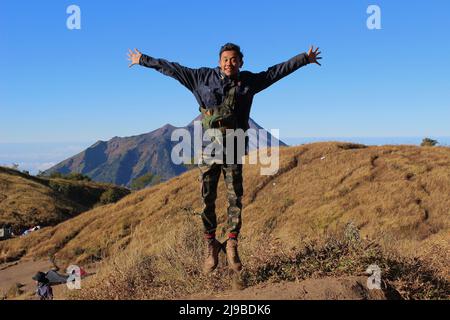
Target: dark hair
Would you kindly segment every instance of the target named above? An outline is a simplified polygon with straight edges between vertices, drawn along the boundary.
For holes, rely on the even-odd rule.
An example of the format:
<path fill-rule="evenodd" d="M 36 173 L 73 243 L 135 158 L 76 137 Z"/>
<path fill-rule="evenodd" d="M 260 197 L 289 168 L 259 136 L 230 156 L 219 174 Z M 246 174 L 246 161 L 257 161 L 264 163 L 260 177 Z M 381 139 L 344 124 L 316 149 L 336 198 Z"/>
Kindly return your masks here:
<path fill-rule="evenodd" d="M 219 54 L 219 58 L 220 58 L 223 52 L 226 51 L 233 51 L 237 52 L 241 60 L 243 60 L 243 53 L 242 53 L 240 48 L 238 45 L 231 43 L 227 43 L 221 47 Z"/>

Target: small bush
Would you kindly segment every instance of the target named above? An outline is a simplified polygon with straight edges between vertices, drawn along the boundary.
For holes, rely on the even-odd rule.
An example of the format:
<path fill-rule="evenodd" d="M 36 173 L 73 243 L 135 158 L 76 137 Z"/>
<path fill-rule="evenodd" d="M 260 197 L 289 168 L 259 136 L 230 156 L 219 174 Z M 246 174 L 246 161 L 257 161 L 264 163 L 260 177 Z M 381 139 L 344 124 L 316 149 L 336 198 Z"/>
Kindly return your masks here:
<path fill-rule="evenodd" d="M 421 145 L 422 147 L 425 146 L 434 146 L 438 144 L 438 142 L 439 141 L 428 138 L 424 138 L 422 141 Z"/>
<path fill-rule="evenodd" d="M 56 178 L 68 180 L 77 181 L 92 181 L 92 179 L 88 176 L 84 175 L 80 173 L 70 173 L 65 175 L 59 172 L 52 172 L 54 173 L 50 174 L 50 178 Z"/>
<path fill-rule="evenodd" d="M 18 296 L 19 296 L 25 292 L 21 289 L 24 285 L 20 283 L 15 283 L 15 284 L 11 286 L 8 290 L 6 294 L 6 298 L 10 298 L 8 299 L 14 298 Z"/>
<path fill-rule="evenodd" d="M 102 194 L 99 201 L 101 204 L 105 204 L 114 203 L 118 201 L 126 195 L 127 194 L 119 189 L 111 188 L 109 189 L 108 189 L 104 192 Z"/>
<path fill-rule="evenodd" d="M 71 173 L 64 177 L 64 178 L 69 180 L 80 181 L 92 181 L 92 179 L 88 176 L 84 175 L 80 173 Z"/>
<path fill-rule="evenodd" d="M 159 176 L 151 173 L 151 172 L 148 173 L 140 177 L 133 179 L 130 186 L 132 190 L 139 190 L 144 188 L 148 186 L 154 185 L 160 182 L 161 180 Z"/>
<path fill-rule="evenodd" d="M 55 172 L 51 173 L 49 177 L 52 178 L 61 178 L 63 177 L 62 173 L 58 172 Z"/>

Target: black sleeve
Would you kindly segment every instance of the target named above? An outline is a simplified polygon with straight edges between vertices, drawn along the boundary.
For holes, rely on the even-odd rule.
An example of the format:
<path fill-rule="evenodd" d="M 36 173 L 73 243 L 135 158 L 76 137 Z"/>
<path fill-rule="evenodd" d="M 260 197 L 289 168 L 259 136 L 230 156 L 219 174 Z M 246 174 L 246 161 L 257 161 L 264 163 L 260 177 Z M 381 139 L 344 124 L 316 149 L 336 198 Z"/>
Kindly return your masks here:
<path fill-rule="evenodd" d="M 156 70 L 167 76 L 169 76 L 179 81 L 183 85 L 191 91 L 196 90 L 199 80 L 199 69 L 193 69 L 186 67 L 174 62 L 170 62 L 166 60 L 162 59 L 156 59 L 147 55 L 143 54 L 140 59 L 139 64 L 146 67 L 155 69 Z"/>
<path fill-rule="evenodd" d="M 303 66 L 309 64 L 308 57 L 306 53 L 302 53 L 297 55 L 290 59 L 285 62 L 275 65 L 267 69 L 266 71 L 254 74 L 253 85 L 255 94 L 265 89 L 277 81 L 290 74 L 298 69 Z"/>

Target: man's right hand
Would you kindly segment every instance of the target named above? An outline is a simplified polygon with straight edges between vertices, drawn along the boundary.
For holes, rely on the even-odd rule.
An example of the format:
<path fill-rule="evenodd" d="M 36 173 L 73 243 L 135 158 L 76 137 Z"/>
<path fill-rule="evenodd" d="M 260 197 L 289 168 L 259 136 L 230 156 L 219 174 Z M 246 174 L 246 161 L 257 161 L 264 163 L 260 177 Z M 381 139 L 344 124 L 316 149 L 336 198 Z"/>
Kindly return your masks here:
<path fill-rule="evenodd" d="M 128 59 L 131 63 L 130 62 L 129 67 L 131 67 L 136 64 L 139 64 L 140 59 L 142 55 L 142 53 L 138 50 L 135 47 L 135 52 L 134 52 L 130 49 L 129 48 Z"/>

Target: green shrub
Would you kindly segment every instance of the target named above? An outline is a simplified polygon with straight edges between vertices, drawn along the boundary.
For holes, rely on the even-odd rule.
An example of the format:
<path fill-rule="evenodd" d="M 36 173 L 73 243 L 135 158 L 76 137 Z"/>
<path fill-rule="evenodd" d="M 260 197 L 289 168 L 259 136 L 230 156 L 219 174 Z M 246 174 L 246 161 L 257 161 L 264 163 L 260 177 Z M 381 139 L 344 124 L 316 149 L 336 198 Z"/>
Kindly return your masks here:
<path fill-rule="evenodd" d="M 114 188 L 110 188 L 103 192 L 100 198 L 100 202 L 101 204 L 105 204 L 114 203 L 118 201 L 126 195 L 127 194 L 119 189 Z"/>
<path fill-rule="evenodd" d="M 51 173 L 49 177 L 52 178 L 61 178 L 63 177 L 62 173 L 58 172 L 55 172 Z"/>
<path fill-rule="evenodd" d="M 58 178 L 67 180 L 78 181 L 91 181 L 92 179 L 88 176 L 84 175 L 80 173 L 75 173 L 75 172 L 67 174 L 66 175 L 59 172 L 52 172 L 54 173 L 50 174 L 50 178 Z"/>
<path fill-rule="evenodd" d="M 438 142 L 439 141 L 428 138 L 424 138 L 422 141 L 421 146 L 434 146 L 438 144 Z"/>
<path fill-rule="evenodd" d="M 150 172 L 140 177 L 133 179 L 130 186 L 132 190 L 139 190 L 151 185 L 157 184 L 161 181 L 160 177 Z"/>

